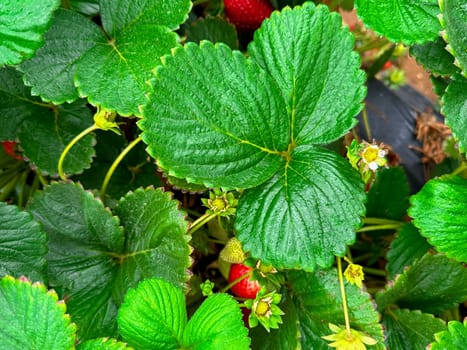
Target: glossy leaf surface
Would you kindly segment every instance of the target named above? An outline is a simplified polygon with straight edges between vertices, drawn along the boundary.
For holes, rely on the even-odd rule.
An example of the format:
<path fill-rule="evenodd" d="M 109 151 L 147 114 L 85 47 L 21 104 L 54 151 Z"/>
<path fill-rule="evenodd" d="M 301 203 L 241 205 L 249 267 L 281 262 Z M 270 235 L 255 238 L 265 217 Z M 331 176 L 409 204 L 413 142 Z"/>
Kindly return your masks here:
<path fill-rule="evenodd" d="M 43 36 L 49 27 L 53 13 L 60 5 L 60 0 L 2 0 L 0 7 L 0 68 L 4 65 L 16 65 L 22 62 L 24 59 L 32 57 L 38 48 L 44 44 Z"/>
<path fill-rule="evenodd" d="M 49 265 L 49 276 L 51 285 L 63 287 L 63 293 L 68 299 L 67 303 L 73 319 L 78 325 L 81 339 L 89 339 L 94 337 L 114 335 L 116 330 L 116 317 L 117 310 L 128 288 L 133 287 L 143 278 L 161 276 L 174 283 L 181 285 L 187 280 L 186 270 L 190 251 L 185 239 L 186 225 L 175 201 L 170 200 L 170 194 L 155 190 L 139 190 L 121 200 L 115 212 L 121 217 L 121 228 L 119 219 L 111 214 L 97 199 L 77 185 L 71 184 L 55 184 L 46 188 L 44 192 L 35 196 L 29 207 L 35 218 L 42 223 L 49 236 L 49 251 L 47 258 Z"/>
<path fill-rule="evenodd" d="M 45 286 L 39 283 L 17 280 L 9 276 L 0 279 L 0 309 L 4 311 L 0 312 L 0 349 L 31 349 L 44 350 L 57 349 L 70 350 L 74 349 L 76 326 L 70 322 L 70 317 L 65 315 L 66 309 L 64 302 L 58 302 L 58 295 L 53 291 L 47 291 Z"/>
<path fill-rule="evenodd" d="M 47 238 L 42 228 L 32 217 L 29 213 L 22 211 L 15 205 L 8 205 L 4 202 L 0 202 L 0 276 L 11 275 L 16 277 L 25 276 L 30 279 L 36 281 L 45 281 L 45 276 L 46 264 L 45 255 L 47 252 Z"/>
<path fill-rule="evenodd" d="M 358 16 L 362 19 L 365 25 L 380 34 L 395 42 L 402 42 L 406 44 L 421 43 L 430 40 L 434 40 L 438 35 L 441 27 L 437 17 L 440 12 L 437 0 L 416 1 L 410 0 L 389 0 L 385 1 L 375 0 L 355 0 L 355 4 Z"/>
<path fill-rule="evenodd" d="M 456 321 L 450 321 L 448 324 L 448 330 L 435 334 L 436 342 L 432 344 L 430 350 L 439 350 L 462 349 L 467 343 L 467 320 L 465 318 L 463 323 Z"/>
<path fill-rule="evenodd" d="M 401 308 L 407 308 L 429 313 L 437 313 L 454 307 L 467 299 L 467 269 L 457 262 L 447 258 L 443 255 L 438 255 L 426 254 L 402 274 L 395 279 L 386 290 L 377 294 L 376 301 L 380 310 L 382 310 L 395 304 Z"/>
<path fill-rule="evenodd" d="M 425 184 L 421 191 L 416 195 L 411 198 L 412 207 L 410 208 L 409 213 L 414 219 L 414 225 L 420 229 L 420 233 L 439 251 L 445 253 L 447 256 L 462 262 L 467 262 L 467 180 L 460 177 L 455 177 L 447 176 L 440 178 L 431 180 Z"/>

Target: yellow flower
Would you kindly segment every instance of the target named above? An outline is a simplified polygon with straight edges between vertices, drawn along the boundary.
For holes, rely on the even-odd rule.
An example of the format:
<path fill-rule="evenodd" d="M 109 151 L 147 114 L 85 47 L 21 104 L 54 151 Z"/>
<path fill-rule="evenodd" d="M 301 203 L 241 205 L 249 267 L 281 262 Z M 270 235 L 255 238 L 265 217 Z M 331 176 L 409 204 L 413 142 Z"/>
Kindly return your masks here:
<path fill-rule="evenodd" d="M 357 264 L 350 263 L 344 272 L 344 276 L 349 283 L 357 285 L 360 288 L 362 288 L 362 282 L 364 279 L 363 267 Z"/>
<path fill-rule="evenodd" d="M 374 345 L 378 343 L 378 341 L 368 336 L 362 332 L 357 331 L 351 328 L 349 334 L 345 328 L 346 327 L 340 327 L 333 324 L 329 323 L 329 327 L 333 333 L 333 334 L 327 336 L 323 336 L 322 338 L 329 341 L 333 341 L 328 345 L 339 350 L 366 350 L 366 345 Z"/>
<path fill-rule="evenodd" d="M 386 165 L 387 161 L 385 157 L 387 155 L 387 151 L 382 147 L 375 144 L 367 144 L 363 150 L 361 156 L 362 160 L 371 171 L 376 171 L 380 167 Z"/>

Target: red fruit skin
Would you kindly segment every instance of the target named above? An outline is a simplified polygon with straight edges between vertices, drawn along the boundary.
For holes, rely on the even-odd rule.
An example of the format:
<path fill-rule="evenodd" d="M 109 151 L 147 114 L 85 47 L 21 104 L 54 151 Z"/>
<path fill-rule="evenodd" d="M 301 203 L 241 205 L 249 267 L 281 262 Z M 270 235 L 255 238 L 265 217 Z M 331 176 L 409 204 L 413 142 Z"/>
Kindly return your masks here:
<path fill-rule="evenodd" d="M 386 70 L 392 67 L 393 65 L 391 61 L 386 61 L 382 68 L 382 70 Z"/>
<path fill-rule="evenodd" d="M 22 158 L 21 155 L 17 154 L 15 150 L 16 142 L 14 141 L 4 141 L 3 140 L 2 145 L 4 152 L 12 158 L 15 159 L 20 159 Z"/>
<path fill-rule="evenodd" d="M 257 280 L 252 280 L 248 277 L 243 279 L 232 287 L 231 289 L 234 294 L 239 297 L 247 299 L 254 299 L 261 288 Z M 249 272 L 253 270 L 251 268 L 242 264 L 232 264 L 230 270 L 228 281 L 230 283 Z"/>
<path fill-rule="evenodd" d="M 271 13 L 274 9 L 270 3 L 266 0 L 224 0 L 224 8 L 227 19 L 240 31 L 253 31 L 260 27 L 263 20 L 269 17 Z"/>

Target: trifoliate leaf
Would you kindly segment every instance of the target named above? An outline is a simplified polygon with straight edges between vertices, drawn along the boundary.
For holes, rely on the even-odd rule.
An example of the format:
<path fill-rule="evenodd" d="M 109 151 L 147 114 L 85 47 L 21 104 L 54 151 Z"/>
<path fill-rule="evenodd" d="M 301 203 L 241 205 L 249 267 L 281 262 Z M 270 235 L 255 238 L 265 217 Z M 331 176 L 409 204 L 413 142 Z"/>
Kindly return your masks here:
<path fill-rule="evenodd" d="M 364 211 L 363 203 L 364 198 L 363 187 L 360 177 L 343 158 L 328 150 L 302 146 L 295 149 L 291 160 L 283 174 L 279 174 L 261 186 L 245 191 L 239 202 L 236 220 L 237 237 L 244 245 L 245 250 L 250 251 L 252 255 L 278 268 L 300 268 L 313 271 L 317 266 L 328 267 L 334 262 L 334 255 L 345 255 L 346 245 L 355 242 L 355 229 L 360 223 L 360 216 Z"/>
<path fill-rule="evenodd" d="M 37 49 L 43 45 L 43 36 L 49 27 L 53 13 L 60 5 L 60 0 L 2 0 L 0 7 L 0 68 L 4 65 L 16 65 L 20 63 L 25 59 L 33 56 Z"/>
<path fill-rule="evenodd" d="M 45 44 L 42 48 L 38 50 L 34 58 L 26 61 L 21 65 L 20 69 L 25 73 L 24 78 L 25 82 L 32 87 L 31 94 L 38 95 L 45 101 L 51 101 L 57 104 L 65 102 L 72 102 L 78 98 L 78 93 L 73 81 L 73 77 L 76 70 L 76 64 L 82 55 L 98 42 L 105 43 L 105 37 L 101 30 L 90 20 L 76 12 L 60 9 L 56 13 L 51 27 L 45 36 Z"/>
<path fill-rule="evenodd" d="M 409 205 L 408 199 L 409 195 L 409 188 L 406 175 L 402 167 L 396 167 L 383 169 L 377 172 L 375 180 L 368 192 L 366 207 L 366 217 L 375 217 L 395 220 L 399 220 L 404 216 Z"/>
<path fill-rule="evenodd" d="M 32 164 L 38 168 L 43 173 L 55 176 L 58 172 L 58 162 L 62 152 L 68 144 L 77 135 L 92 124 L 92 117 L 91 112 L 82 99 L 71 104 L 66 104 L 55 107 L 55 105 L 52 110 L 45 107 L 41 110 L 24 119 L 18 131 L 18 136 L 24 154 Z M 66 174 L 80 174 L 84 169 L 89 167 L 95 153 L 93 147 L 95 140 L 93 135 L 87 135 L 73 146 L 67 155 L 63 164 L 63 169 Z"/>
<path fill-rule="evenodd" d="M 467 152 L 467 102 L 466 104 L 467 79 L 456 73 L 452 78 L 451 82 L 450 82 L 442 99 L 442 107 L 441 111 L 445 117 L 445 122 L 451 129 L 453 134 L 459 142 L 459 148 L 461 152 Z"/>
<path fill-rule="evenodd" d="M 151 71 L 160 64 L 160 57 L 169 53 L 171 49 L 177 45 L 178 37 L 172 30 L 177 29 L 179 24 L 184 21 L 192 4 L 187 0 L 164 0 L 153 2 L 100 0 L 102 22 L 107 35 L 112 39 L 98 41 L 78 60 L 75 79 L 80 95 L 86 96 L 92 104 L 99 105 L 109 110 L 117 111 L 121 115 L 126 116 L 139 114 L 138 106 L 145 104 L 145 95 L 150 89 L 147 81 L 152 75 Z"/>
<path fill-rule="evenodd" d="M 355 5 L 358 15 L 367 27 L 395 42 L 402 42 L 406 44 L 421 43 L 430 40 L 434 40 L 439 34 L 441 27 L 437 17 L 440 12 L 438 4 L 438 0 L 414 1 L 410 0 L 389 0 L 385 1 L 375 0 L 355 0 Z"/>
<path fill-rule="evenodd" d="M 441 0 L 439 1 L 441 12 L 441 16 L 440 21 L 443 28 L 444 28 L 443 37 L 448 44 L 447 48 L 456 58 L 455 64 L 459 66 L 462 69 L 464 77 L 467 77 L 467 38 L 465 34 L 467 31 L 467 23 L 465 19 L 467 16 L 467 7 L 463 0 Z"/>
<path fill-rule="evenodd" d="M 231 296 L 224 294 L 215 294 L 207 298 L 198 309 L 188 323 L 185 307 L 185 299 L 182 291 L 167 281 L 160 279 L 150 279 L 140 283 L 136 289 L 130 289 L 119 311 L 118 319 L 119 329 L 122 336 L 129 344 L 140 350 L 167 350 L 183 348 L 197 350 L 211 350 L 249 349 L 250 342 L 247 329 L 243 325 L 241 312 L 238 305 Z"/>
<path fill-rule="evenodd" d="M 418 259 L 427 253 L 431 246 L 430 246 L 425 238 L 421 236 L 416 227 L 411 223 L 407 223 L 398 230 L 396 238 L 392 242 L 389 250 L 387 254 L 387 263 L 386 268 L 388 272 L 388 277 L 393 280 L 397 274 L 403 273 L 404 269 L 410 266 Z"/>
<path fill-rule="evenodd" d="M 413 45 L 410 49 L 410 54 L 414 56 L 418 63 L 422 65 L 433 74 L 446 75 L 454 74 L 457 70 L 456 66 L 454 64 L 454 58 L 446 49 L 446 43 L 440 36 L 434 41 L 430 41 L 420 44 Z"/>
<path fill-rule="evenodd" d="M 221 17 L 208 17 L 197 20 L 189 25 L 186 30 L 187 41 L 192 42 L 199 43 L 203 40 L 207 40 L 213 42 L 213 43 L 222 42 L 229 46 L 232 49 L 238 49 L 238 44 L 237 33 L 234 26 Z"/>
<path fill-rule="evenodd" d="M 330 13 L 326 6 L 315 7 L 312 3 L 307 3 L 301 7 L 293 10 L 286 8 L 281 12 L 274 12 L 269 20 L 264 21 L 260 29 L 255 33 L 254 41 L 247 47 L 253 61 L 261 66 L 277 82 L 286 103 L 290 126 L 290 144 L 325 144 L 340 137 L 356 124 L 355 116 L 361 109 L 366 90 L 363 84 L 365 77 L 364 73 L 358 69 L 360 65 L 358 55 L 352 51 L 354 41 L 347 28 L 342 28 L 342 18 L 335 13 Z"/>
<path fill-rule="evenodd" d="M 344 318 L 342 308 L 342 303 L 336 270 L 330 271 L 318 271 L 314 273 L 307 273 L 295 271 L 288 273 L 292 296 L 298 318 L 297 321 L 300 334 L 299 340 L 303 349 L 313 349 L 324 350 L 329 349 L 328 342 L 320 337 L 330 335 L 329 323 L 344 325 Z M 353 285 L 345 285 L 351 328 L 364 333 L 379 342 L 375 345 L 367 347 L 372 350 L 381 350 L 385 349 L 383 342 L 383 331 L 379 319 L 379 315 L 376 311 L 370 295 Z"/>
<path fill-rule="evenodd" d="M 225 294 L 214 294 L 207 298 L 197 310 L 186 326 L 183 336 L 183 344 L 185 348 L 196 350 L 229 350 L 233 349 L 242 350 L 246 350 L 250 348 L 250 339 L 248 336 L 248 331 L 244 326 L 242 319 L 242 314 L 237 302 L 229 295 Z"/>
<path fill-rule="evenodd" d="M 0 72 L 0 111 L 2 115 L 2 126 L 0 130 L 0 140 L 12 140 L 19 139 L 21 145 L 28 160 L 45 173 L 52 175 L 58 173 L 57 166 L 60 155 L 67 144 L 79 133 L 87 127 L 92 124 L 91 112 L 82 100 L 70 105 L 57 106 L 50 104 L 43 103 L 39 98 L 31 96 L 30 89 L 23 84 L 20 73 L 10 68 L 2 68 Z M 80 173 L 84 168 L 88 168 L 94 154 L 93 146 L 94 140 L 93 135 L 87 135 L 72 148 L 65 160 L 63 167 L 65 173 L 70 174 Z"/>
<path fill-rule="evenodd" d="M 394 309 L 395 310 L 389 310 L 383 314 L 382 322 L 385 326 L 387 338 L 386 343 L 389 349 L 423 349 L 434 340 L 434 334 L 446 329 L 444 322 L 440 319 L 434 317 L 430 314 L 424 314 L 419 311 L 415 311 Z"/>
<path fill-rule="evenodd" d="M 175 49 L 171 56 L 165 56 L 163 65 L 157 68 L 148 103 L 143 110 L 144 117 L 139 124 L 143 131 L 142 138 L 148 145 L 148 151 L 170 175 L 208 186 L 229 189 L 260 187 L 252 190 L 243 205 L 244 212 L 254 212 L 257 218 L 266 217 L 274 219 L 253 233 L 260 239 L 252 237 L 249 246 L 253 256 L 270 261 L 280 261 L 279 266 L 312 269 L 317 265 L 328 266 L 334 253 L 343 254 L 346 245 L 354 240 L 354 230 L 360 222 L 359 216 L 364 214 L 362 184 L 341 158 L 311 145 L 329 142 L 341 136 L 355 124 L 354 115 L 360 110 L 364 92 L 364 75 L 359 69 L 359 59 L 352 53 L 353 41 L 348 30 L 340 27 L 340 18 L 325 7 L 308 3 L 293 10 L 287 9 L 265 21 L 251 48 L 250 59 L 222 44 L 203 42 L 198 46 L 189 43 L 183 48 Z M 291 220 L 281 223 L 281 216 L 285 212 L 273 201 L 253 198 L 255 193 L 263 194 L 263 188 L 273 188 L 280 194 L 279 201 L 283 202 L 290 197 L 296 198 L 287 204 Z M 236 229 L 248 231 L 238 232 L 244 242 L 250 239 L 252 224 L 239 222 Z M 303 257 L 297 255 L 297 249 L 306 250 L 306 245 L 300 242 L 303 237 L 317 247 L 316 252 L 307 251 Z M 282 242 L 277 241 L 277 227 L 282 233 L 287 232 L 287 238 Z M 301 190 L 313 195 L 313 200 L 300 196 Z M 278 248 L 289 246 L 289 250 L 280 252 Z M 327 235 L 336 235 L 337 239 L 328 239 Z M 319 181 L 309 178 L 318 175 Z M 312 162 L 318 168 L 309 168 Z M 332 220 L 326 215 L 335 215 Z M 312 213 L 305 212 L 312 207 Z M 331 248 L 325 247 L 331 241 Z"/>
<path fill-rule="evenodd" d="M 143 278 L 161 276 L 176 284 L 181 285 L 187 280 L 187 269 L 190 251 L 185 238 L 186 226 L 182 213 L 177 210 L 177 202 L 170 199 L 170 195 L 159 190 L 138 190 L 121 200 L 116 210 L 125 229 L 125 235 L 117 218 L 104 208 L 103 204 L 76 184 L 53 184 L 34 197 L 29 208 L 37 220 L 42 223 L 49 236 L 49 251 L 48 256 L 50 284 L 63 290 L 72 317 L 79 327 L 80 339 L 84 340 L 101 336 L 114 336 L 116 331 L 115 315 L 127 289 L 134 286 Z"/>
<path fill-rule="evenodd" d="M 114 339 L 104 338 L 98 338 L 100 339 L 95 339 L 84 342 L 78 345 L 77 350 L 134 350 L 131 347 L 124 343 L 118 341 Z"/>
<path fill-rule="evenodd" d="M 379 310 L 383 310 L 395 304 L 401 308 L 407 308 L 429 313 L 437 313 L 454 307 L 460 303 L 467 300 L 467 270 L 461 264 L 442 255 L 438 255 L 426 254 L 403 273 L 396 278 L 385 291 L 381 292 L 376 295 L 376 300 Z"/>
<path fill-rule="evenodd" d="M 0 349 L 31 349 L 44 350 L 57 349 L 70 350 L 74 349 L 76 327 L 70 323 L 70 317 L 65 314 L 66 308 L 64 302 L 58 302 L 58 297 L 54 291 L 47 292 L 45 285 L 21 280 L 16 280 L 9 275 L 0 279 L 0 319 Z"/>
<path fill-rule="evenodd" d="M 430 350 L 462 350 L 467 343 L 467 317 L 463 323 L 456 321 L 450 321 L 448 324 L 448 330 L 435 334 L 436 342 L 431 344 Z"/>
<path fill-rule="evenodd" d="M 24 276 L 34 280 L 44 281 L 46 266 L 45 254 L 47 253 L 47 238 L 42 228 L 32 217 L 28 212 L 21 211 L 15 206 L 0 202 L 0 276 L 7 275 L 12 275 L 17 277 Z"/>
<path fill-rule="evenodd" d="M 187 316 L 185 308 L 185 298 L 183 292 L 178 288 L 166 281 L 161 279 L 150 279 L 140 283 L 136 289 L 130 289 L 127 294 L 118 314 L 118 321 L 119 331 L 124 340 L 129 344 L 139 350 L 163 350 L 180 349 L 180 343 L 187 321 Z"/>
<path fill-rule="evenodd" d="M 467 217 L 466 213 L 467 203 L 467 180 L 460 177 L 445 176 L 441 178 L 431 180 L 424 185 L 420 192 L 411 198 L 412 207 L 409 210 L 409 215 L 414 218 L 414 225 L 420 229 L 420 233 L 440 252 L 444 252 L 447 256 L 462 262 L 467 262 Z"/>

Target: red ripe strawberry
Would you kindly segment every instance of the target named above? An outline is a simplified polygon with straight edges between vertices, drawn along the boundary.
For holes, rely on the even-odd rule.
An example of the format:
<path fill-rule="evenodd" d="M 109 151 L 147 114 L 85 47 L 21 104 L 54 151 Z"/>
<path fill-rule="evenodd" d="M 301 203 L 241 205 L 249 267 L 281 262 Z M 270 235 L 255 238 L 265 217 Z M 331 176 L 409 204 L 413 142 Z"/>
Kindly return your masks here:
<path fill-rule="evenodd" d="M 22 159 L 21 155 L 17 154 L 15 149 L 16 143 L 15 141 L 4 141 L 3 140 L 2 145 L 4 152 L 12 158 L 15 159 Z"/>
<path fill-rule="evenodd" d="M 250 279 L 248 276 L 234 285 L 231 289 L 233 293 L 239 297 L 249 299 L 254 299 L 259 291 L 261 287 L 258 281 Z M 242 264 L 232 264 L 230 270 L 228 281 L 230 283 L 253 270 L 249 267 Z"/>
<path fill-rule="evenodd" d="M 392 62 L 388 60 L 389 61 L 386 61 L 382 68 L 382 70 L 386 70 L 392 67 L 393 66 Z"/>
<path fill-rule="evenodd" d="M 260 27 L 263 20 L 269 17 L 271 13 L 274 9 L 270 3 L 266 0 L 224 0 L 224 5 L 226 16 L 231 23 L 240 31 L 253 31 Z"/>

